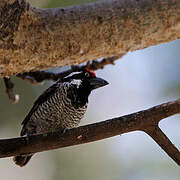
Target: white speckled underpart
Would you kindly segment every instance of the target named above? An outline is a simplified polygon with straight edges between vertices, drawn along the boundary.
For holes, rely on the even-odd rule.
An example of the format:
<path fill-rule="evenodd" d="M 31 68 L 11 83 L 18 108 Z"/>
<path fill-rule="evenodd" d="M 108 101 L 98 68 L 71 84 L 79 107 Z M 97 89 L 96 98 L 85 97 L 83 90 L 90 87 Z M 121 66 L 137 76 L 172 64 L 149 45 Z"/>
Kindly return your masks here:
<path fill-rule="evenodd" d="M 72 83 L 67 82 L 61 83 L 58 84 L 59 87 L 55 93 L 46 101 L 40 105 L 37 109 L 32 115 L 24 128 L 28 129 L 26 130 L 27 134 L 33 134 L 34 130 L 37 134 L 52 131 L 60 130 L 64 128 L 72 128 L 77 126 L 80 122 L 80 121 L 83 117 L 87 108 L 87 104 L 84 105 L 84 106 L 77 109 L 71 105 L 71 100 L 67 98 L 67 91 L 70 87 L 71 89 L 72 84 L 77 84 L 78 88 L 81 82 L 77 80 L 76 82 L 74 79 Z"/>

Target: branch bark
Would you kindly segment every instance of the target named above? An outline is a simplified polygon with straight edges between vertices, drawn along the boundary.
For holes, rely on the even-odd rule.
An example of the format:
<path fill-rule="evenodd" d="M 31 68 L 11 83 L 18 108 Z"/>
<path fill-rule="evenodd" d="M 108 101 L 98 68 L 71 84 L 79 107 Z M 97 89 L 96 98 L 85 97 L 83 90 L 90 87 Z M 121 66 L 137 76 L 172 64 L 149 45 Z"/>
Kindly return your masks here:
<path fill-rule="evenodd" d="M 97 59 L 101 57 L 108 57 L 120 54 L 126 54 L 127 52 L 145 48 L 154 45 L 174 40 L 180 38 L 180 1 L 178 0 L 127 0 L 106 0 L 95 3 L 72 7 L 51 9 L 41 9 L 32 7 L 23 0 L 1 0 L 0 5 L 0 77 L 9 76 L 14 74 L 45 69 L 52 67 L 77 64 L 93 59 Z"/>
<path fill-rule="evenodd" d="M 153 127 L 155 128 L 148 129 L 147 128 L 145 132 L 154 139 L 165 152 L 179 165 L 180 165 L 180 153 L 179 151 L 174 145 L 162 131 L 159 127 Z"/>
<path fill-rule="evenodd" d="M 108 58 L 104 58 L 100 61 L 95 61 L 95 60 L 87 62 L 86 64 L 73 66 L 73 64 L 70 69 L 58 73 L 43 71 L 39 71 L 29 72 L 21 74 L 17 74 L 16 76 L 24 80 L 26 80 L 33 84 L 42 83 L 43 83 L 44 80 L 51 80 L 56 81 L 65 77 L 66 76 L 67 76 L 73 72 L 77 72 L 81 71 L 86 68 L 91 69 L 89 70 L 94 70 L 94 71 L 99 69 L 103 69 L 104 67 L 105 66 L 110 64 L 114 65 L 114 61 L 120 58 L 120 56 L 115 56 Z"/>
<path fill-rule="evenodd" d="M 8 139 L 4 139 L 0 140 L 0 158 L 13 156 L 22 154 L 33 153 L 55 149 L 69 146 L 91 142 L 130 132 L 139 130 L 145 132 L 152 137 L 177 164 L 180 165 L 180 152 L 170 141 L 163 133 L 158 127 L 158 123 L 163 119 L 172 115 L 180 113 L 180 98 L 178 100 L 162 104 L 149 109 L 120 117 L 115 118 L 104 121 L 97 123 L 79 127 L 68 130 L 63 134 L 56 132 L 31 136 L 27 137 L 23 137 Z"/>

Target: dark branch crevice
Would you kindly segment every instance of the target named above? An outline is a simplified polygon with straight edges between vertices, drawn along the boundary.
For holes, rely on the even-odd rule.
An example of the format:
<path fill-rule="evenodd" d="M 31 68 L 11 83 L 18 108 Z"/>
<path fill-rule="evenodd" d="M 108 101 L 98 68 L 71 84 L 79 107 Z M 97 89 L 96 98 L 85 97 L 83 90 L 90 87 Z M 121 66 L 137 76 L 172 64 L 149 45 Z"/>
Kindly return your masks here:
<path fill-rule="evenodd" d="M 69 146 L 91 142 L 130 132 L 139 130 L 145 132 L 151 136 L 179 166 L 180 162 L 180 158 L 179 160 L 180 153 L 165 135 L 159 130 L 157 121 L 158 122 L 163 119 L 172 115 L 180 113 L 180 99 L 162 104 L 149 109 L 120 117 L 115 118 L 104 121 L 75 128 L 68 130 L 63 134 L 56 132 L 31 136 L 8 139 L 4 139 L 0 140 L 0 158 L 13 156 L 25 154 L 33 153 L 55 149 Z"/>

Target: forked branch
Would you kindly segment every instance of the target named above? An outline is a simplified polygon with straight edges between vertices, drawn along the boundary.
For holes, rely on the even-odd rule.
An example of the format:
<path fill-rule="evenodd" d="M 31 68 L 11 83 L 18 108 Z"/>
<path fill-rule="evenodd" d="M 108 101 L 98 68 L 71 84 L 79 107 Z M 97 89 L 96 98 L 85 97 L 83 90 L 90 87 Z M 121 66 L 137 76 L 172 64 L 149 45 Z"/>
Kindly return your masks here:
<path fill-rule="evenodd" d="M 139 130 L 145 132 L 152 137 L 177 164 L 180 165 L 180 152 L 170 141 L 163 133 L 158 127 L 158 123 L 163 119 L 170 116 L 180 113 L 180 99 L 162 104 L 146 110 L 115 118 L 104 121 L 75 128 L 68 130 L 63 134 L 56 132 L 31 136 L 27 137 L 23 137 L 8 139 L 4 139 L 0 140 L 0 158 L 8 157 L 22 154 L 33 153 L 55 149 L 69 146 L 91 142 L 130 132 Z"/>

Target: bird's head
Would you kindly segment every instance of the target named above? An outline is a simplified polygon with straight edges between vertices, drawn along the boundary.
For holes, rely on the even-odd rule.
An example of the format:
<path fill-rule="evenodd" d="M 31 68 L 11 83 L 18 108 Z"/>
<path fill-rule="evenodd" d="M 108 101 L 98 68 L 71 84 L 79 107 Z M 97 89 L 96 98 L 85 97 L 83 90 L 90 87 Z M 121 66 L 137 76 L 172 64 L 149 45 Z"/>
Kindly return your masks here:
<path fill-rule="evenodd" d="M 108 84 L 110 84 L 105 80 L 101 78 L 95 76 L 97 75 L 92 71 L 87 68 L 86 68 L 80 72 L 74 74 L 69 77 L 71 79 L 71 83 L 75 84 L 76 86 L 77 84 L 77 88 L 79 88 L 83 87 L 89 89 L 91 91 L 98 88 L 102 87 Z"/>
<path fill-rule="evenodd" d="M 80 72 L 77 72 L 73 73 L 62 80 L 62 81 L 67 82 L 68 82 L 70 88 L 69 88 L 67 92 L 69 100 L 70 99 L 71 99 L 72 105 L 76 108 L 78 108 L 84 106 L 88 101 L 88 97 L 90 94 L 92 90 L 102 87 L 108 84 L 108 82 L 101 78 L 97 77 L 96 76 L 94 72 L 89 70 L 89 69 L 86 68 Z"/>

